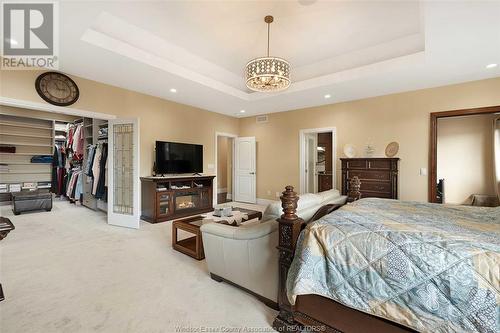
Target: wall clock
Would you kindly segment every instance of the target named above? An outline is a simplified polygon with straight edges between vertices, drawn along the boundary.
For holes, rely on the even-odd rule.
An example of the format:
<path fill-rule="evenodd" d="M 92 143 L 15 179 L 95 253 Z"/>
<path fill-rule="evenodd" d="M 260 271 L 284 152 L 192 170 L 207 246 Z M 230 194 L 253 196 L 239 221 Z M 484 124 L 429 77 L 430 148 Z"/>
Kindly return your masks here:
<path fill-rule="evenodd" d="M 36 90 L 40 97 L 51 104 L 59 106 L 68 106 L 76 102 L 79 97 L 79 90 L 75 82 L 69 76 L 56 72 L 46 72 L 37 77 L 35 84 Z"/>

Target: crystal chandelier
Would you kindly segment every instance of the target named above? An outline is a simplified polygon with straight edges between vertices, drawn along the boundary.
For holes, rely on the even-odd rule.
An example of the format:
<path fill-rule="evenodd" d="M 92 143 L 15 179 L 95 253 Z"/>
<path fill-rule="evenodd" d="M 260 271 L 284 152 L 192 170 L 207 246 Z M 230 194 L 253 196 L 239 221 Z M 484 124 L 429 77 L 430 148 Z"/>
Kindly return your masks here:
<path fill-rule="evenodd" d="M 269 56 L 269 41 L 270 25 L 273 21 L 273 16 L 266 16 L 264 19 L 268 26 L 267 47 L 267 56 L 254 59 L 248 62 L 245 68 L 246 86 L 251 90 L 263 92 L 275 92 L 287 89 L 290 85 L 290 64 L 285 60 L 281 58 Z"/>

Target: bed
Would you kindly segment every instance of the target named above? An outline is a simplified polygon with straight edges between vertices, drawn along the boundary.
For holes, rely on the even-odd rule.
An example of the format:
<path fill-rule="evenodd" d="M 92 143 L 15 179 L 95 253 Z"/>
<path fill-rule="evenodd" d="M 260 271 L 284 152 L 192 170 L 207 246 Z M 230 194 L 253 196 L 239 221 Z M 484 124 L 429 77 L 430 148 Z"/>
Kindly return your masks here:
<path fill-rule="evenodd" d="M 280 312 L 274 323 L 276 330 L 295 330 L 302 326 L 312 326 L 311 329 L 334 332 L 500 332 L 500 298 L 500 208 L 452 206 L 382 199 L 363 199 L 344 206 L 308 225 L 294 215 L 297 197 L 292 187 L 287 187 L 282 197 L 284 213 L 278 221 L 280 225 L 280 293 L 279 298 Z"/>

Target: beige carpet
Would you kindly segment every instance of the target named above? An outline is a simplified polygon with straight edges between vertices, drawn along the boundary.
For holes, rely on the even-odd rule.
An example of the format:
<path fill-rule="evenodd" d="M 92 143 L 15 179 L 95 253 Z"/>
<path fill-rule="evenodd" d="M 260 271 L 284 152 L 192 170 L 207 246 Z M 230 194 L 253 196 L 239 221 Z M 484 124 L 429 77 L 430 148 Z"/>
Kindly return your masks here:
<path fill-rule="evenodd" d="M 217 283 L 209 277 L 205 261 L 200 262 L 171 249 L 171 223 L 151 224 L 143 222 L 140 230 L 131 230 L 107 225 L 105 215 L 67 202 L 56 202 L 51 213 L 41 212 L 13 216 L 8 206 L 0 207 L 1 215 L 10 218 L 16 227 L 0 244 L 0 279 L 7 299 L 0 303 L 0 333 L 21 332 L 195 332 L 204 330 L 225 331 L 235 328 L 245 328 L 268 331 L 276 313 L 249 295 L 225 283 Z"/>

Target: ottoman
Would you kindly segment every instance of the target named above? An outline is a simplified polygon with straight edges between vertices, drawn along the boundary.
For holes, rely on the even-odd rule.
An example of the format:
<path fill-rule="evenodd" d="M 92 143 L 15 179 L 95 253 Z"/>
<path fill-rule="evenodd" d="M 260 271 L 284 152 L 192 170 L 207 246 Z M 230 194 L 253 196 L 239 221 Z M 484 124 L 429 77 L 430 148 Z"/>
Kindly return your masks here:
<path fill-rule="evenodd" d="M 12 209 L 14 214 L 18 215 L 22 212 L 37 210 L 43 210 L 50 211 L 52 208 L 52 193 L 46 190 L 38 190 L 34 191 L 26 191 L 16 192 L 12 193 Z"/>

